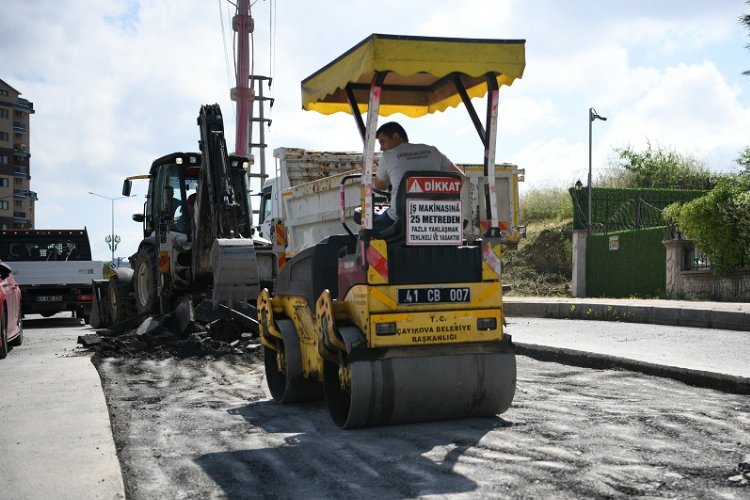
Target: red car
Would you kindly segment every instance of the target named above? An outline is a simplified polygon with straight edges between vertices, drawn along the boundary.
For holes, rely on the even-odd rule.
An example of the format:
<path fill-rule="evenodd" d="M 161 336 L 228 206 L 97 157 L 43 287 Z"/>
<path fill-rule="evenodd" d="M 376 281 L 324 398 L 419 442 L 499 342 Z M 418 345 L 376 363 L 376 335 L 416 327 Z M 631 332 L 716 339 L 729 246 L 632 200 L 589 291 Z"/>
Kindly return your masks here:
<path fill-rule="evenodd" d="M 8 265 L 0 261 L 0 359 L 6 358 L 9 350 L 9 346 L 21 346 L 23 339 L 23 329 L 21 315 L 21 291 L 14 278 Z"/>

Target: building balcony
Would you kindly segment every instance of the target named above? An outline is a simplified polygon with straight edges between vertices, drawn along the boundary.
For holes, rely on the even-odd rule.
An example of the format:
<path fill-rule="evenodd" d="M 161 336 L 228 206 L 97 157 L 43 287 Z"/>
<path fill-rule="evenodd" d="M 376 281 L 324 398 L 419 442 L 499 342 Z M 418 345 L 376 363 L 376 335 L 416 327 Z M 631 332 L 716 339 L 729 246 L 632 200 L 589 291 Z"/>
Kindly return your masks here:
<path fill-rule="evenodd" d="M 29 199 L 33 201 L 38 201 L 37 193 L 28 189 L 14 189 L 13 196 L 14 200 L 24 200 Z"/>
<path fill-rule="evenodd" d="M 14 167 L 13 174 L 14 177 L 23 178 L 27 179 L 30 178 L 25 167 Z"/>
<path fill-rule="evenodd" d="M 25 111 L 31 114 L 35 113 L 35 111 L 33 107 L 33 103 L 23 98 L 19 98 L 17 104 L 16 102 L 15 108 L 24 110 Z"/>
<path fill-rule="evenodd" d="M 14 143 L 13 145 L 14 151 L 19 152 L 27 152 L 27 145 L 22 143 Z"/>
<path fill-rule="evenodd" d="M 18 121 L 14 121 L 13 124 L 13 129 L 15 133 L 23 133 L 27 132 L 27 126 L 25 123 Z"/>

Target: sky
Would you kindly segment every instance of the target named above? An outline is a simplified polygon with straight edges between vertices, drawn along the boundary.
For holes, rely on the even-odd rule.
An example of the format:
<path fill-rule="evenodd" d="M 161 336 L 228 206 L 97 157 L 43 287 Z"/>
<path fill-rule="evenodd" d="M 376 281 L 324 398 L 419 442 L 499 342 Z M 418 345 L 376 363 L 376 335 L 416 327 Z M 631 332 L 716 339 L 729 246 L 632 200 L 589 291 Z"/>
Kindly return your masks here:
<path fill-rule="evenodd" d="M 750 10 L 744 0 L 635 0 L 616 2 L 591 0 L 381 0 L 377 2 L 358 0 L 256 0 L 251 6 L 255 22 L 253 66 L 256 74 L 272 77 L 272 123 L 266 134 L 268 168 L 273 172 L 273 149 L 284 146 L 318 150 L 361 151 L 362 145 L 352 117 L 344 113 L 328 116 L 301 110 L 299 82 L 372 33 L 526 40 L 526 67 L 523 77 L 501 91 L 496 161 L 515 163 L 526 172 L 520 190 L 566 188 L 588 176 L 588 111 L 590 107 L 609 119 L 592 123 L 591 159 L 594 181 L 616 160 L 616 148 L 644 149 L 649 144 L 699 158 L 714 172 L 737 171 L 734 161 L 750 141 L 750 77 L 741 74 L 750 67 L 749 37 L 737 18 Z M 142 211 L 146 183 L 136 183 L 133 198 L 118 199 L 125 176 L 147 173 L 151 160 L 173 151 L 198 151 L 197 117 L 201 104 L 221 104 L 229 147 L 234 148 L 235 113 L 228 89 L 234 85 L 231 19 L 235 7 L 226 0 L 4 0 L 0 22 L 0 77 L 33 103 L 36 113 L 30 117 L 31 189 L 37 192 L 36 228 L 88 228 L 95 259 L 108 260 L 112 257 L 104 238 L 113 232 L 122 238 L 115 255 L 125 257 L 134 253 L 144 234 L 131 215 Z M 456 163 L 482 163 L 482 147 L 464 107 L 417 119 L 392 115 L 406 127 L 412 142 L 432 143 Z M 474 103 L 482 114 L 483 100 Z"/>

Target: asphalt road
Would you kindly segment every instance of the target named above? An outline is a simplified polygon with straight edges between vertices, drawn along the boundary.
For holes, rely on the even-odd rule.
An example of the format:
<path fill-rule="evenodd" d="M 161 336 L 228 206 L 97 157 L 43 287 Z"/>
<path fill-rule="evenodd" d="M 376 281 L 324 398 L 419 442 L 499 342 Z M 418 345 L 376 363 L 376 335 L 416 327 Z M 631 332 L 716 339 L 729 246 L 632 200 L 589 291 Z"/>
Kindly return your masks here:
<path fill-rule="evenodd" d="M 518 357 L 518 390 L 511 410 L 499 417 L 341 431 L 333 424 L 323 404 L 279 405 L 270 400 L 264 382 L 262 363 L 251 357 L 219 359 L 149 360 L 126 358 L 104 360 L 99 367 L 113 418 L 114 435 L 121 458 L 128 499 L 197 497 L 202 498 L 415 498 L 431 496 L 458 498 L 622 498 L 634 496 L 690 498 L 749 498 L 750 487 L 741 472 L 750 467 L 750 401 L 747 397 L 688 386 L 680 382 L 622 370 L 594 370 Z"/>
<path fill-rule="evenodd" d="M 334 425 L 322 403 L 281 406 L 269 400 L 261 364 L 253 356 L 151 360 L 137 357 L 104 359 L 99 366 L 104 392 L 88 354 L 76 347 L 76 336 L 92 331 L 71 318 L 26 321 L 26 341 L 0 364 L 0 450 L 0 498 L 119 498 L 123 491 L 132 499 L 175 498 L 415 498 L 431 496 L 458 498 L 622 498 L 634 496 L 693 498 L 750 498 L 750 400 L 745 396 L 692 387 L 676 381 L 623 370 L 594 370 L 518 357 L 518 390 L 511 410 L 499 417 L 341 431 Z M 510 324 L 516 339 L 539 331 L 539 325 Z M 603 327 L 603 323 L 565 321 L 566 330 Z M 627 325 L 632 333 L 647 325 Z M 113 420 L 111 431 L 104 396 Z M 551 324 L 549 335 L 560 334 Z"/>

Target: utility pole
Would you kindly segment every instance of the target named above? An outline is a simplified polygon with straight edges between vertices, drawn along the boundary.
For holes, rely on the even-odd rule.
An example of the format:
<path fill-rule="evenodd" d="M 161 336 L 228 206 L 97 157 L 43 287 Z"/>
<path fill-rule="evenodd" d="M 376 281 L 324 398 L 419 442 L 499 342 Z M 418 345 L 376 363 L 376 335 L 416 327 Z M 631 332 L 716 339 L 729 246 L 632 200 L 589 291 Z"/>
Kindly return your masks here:
<path fill-rule="evenodd" d="M 589 145 L 588 158 L 589 162 L 588 167 L 588 214 L 587 225 L 588 235 L 592 234 L 592 122 L 597 119 L 604 121 L 608 119 L 599 115 L 593 107 L 589 107 L 588 147 Z"/>
<path fill-rule="evenodd" d="M 105 241 L 108 245 L 111 251 L 111 264 L 114 268 L 115 264 L 115 251 L 118 245 L 121 241 L 120 236 L 115 234 L 114 227 L 114 201 L 126 198 L 125 196 L 113 198 L 98 194 L 93 192 L 89 192 L 89 194 L 102 198 L 107 199 L 111 201 L 111 233 L 105 237 Z"/>
<path fill-rule="evenodd" d="M 236 128 L 235 153 L 242 156 L 248 156 L 249 132 L 249 115 L 254 97 L 254 89 L 249 85 L 251 66 L 251 60 L 249 44 L 250 35 L 254 30 L 254 21 L 251 15 L 250 0 L 237 0 L 237 13 L 232 20 L 233 29 L 237 34 L 236 86 L 230 92 L 232 100 L 236 101 Z"/>

